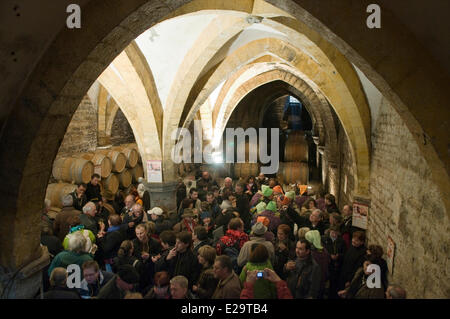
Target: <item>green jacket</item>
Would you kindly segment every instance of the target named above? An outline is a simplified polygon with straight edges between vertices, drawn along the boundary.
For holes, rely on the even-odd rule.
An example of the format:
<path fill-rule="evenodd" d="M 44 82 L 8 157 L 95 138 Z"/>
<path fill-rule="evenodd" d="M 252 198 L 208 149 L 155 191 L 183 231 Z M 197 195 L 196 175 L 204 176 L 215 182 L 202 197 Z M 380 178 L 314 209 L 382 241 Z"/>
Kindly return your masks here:
<path fill-rule="evenodd" d="M 72 264 L 76 264 L 80 266 L 81 267 L 84 262 L 89 260 L 93 260 L 93 258 L 90 254 L 86 253 L 81 253 L 81 254 L 71 251 L 62 251 L 62 252 L 55 256 L 55 257 L 49 267 L 48 271 L 49 277 L 54 268 L 59 267 L 68 268 L 66 267 Z"/>
<path fill-rule="evenodd" d="M 277 290 L 275 284 L 266 279 L 262 278 L 263 279 L 257 279 L 254 285 L 254 299 L 277 299 Z M 269 259 L 265 263 L 255 263 L 247 262 L 242 271 L 239 278 L 240 278 L 241 284 L 243 286 L 246 280 L 247 275 L 247 271 L 260 270 L 262 271 L 266 268 L 273 270 L 273 267 Z"/>

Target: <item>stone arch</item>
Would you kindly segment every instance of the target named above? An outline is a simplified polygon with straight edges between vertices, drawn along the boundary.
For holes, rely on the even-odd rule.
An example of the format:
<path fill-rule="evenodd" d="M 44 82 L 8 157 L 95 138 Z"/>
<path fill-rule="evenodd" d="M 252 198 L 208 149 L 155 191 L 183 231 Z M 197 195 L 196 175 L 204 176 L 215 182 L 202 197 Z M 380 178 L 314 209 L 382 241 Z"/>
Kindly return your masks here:
<path fill-rule="evenodd" d="M 63 28 L 46 50 L 31 73 L 4 126 L 0 142 L 1 149 L 15 150 L 15 159 L 11 161 L 8 152 L 1 152 L 0 157 L 1 166 L 0 179 L 9 181 L 1 186 L 1 193 L 5 194 L 0 235 L 0 264 L 9 269 L 17 269 L 40 256 L 39 244 L 38 211 L 44 198 L 46 184 L 50 175 L 52 163 L 63 135 L 77 106 L 90 86 L 105 68 L 126 45 L 143 31 L 164 18 L 196 10 L 224 8 L 251 12 L 253 1 L 178 1 L 169 5 L 164 1 L 132 0 L 128 1 L 110 0 L 107 6 L 100 2 L 90 2 L 83 9 L 83 28 L 76 32 Z M 376 34 L 376 39 L 368 37 L 363 25 L 359 26 L 367 1 L 353 2 L 357 10 L 350 10 L 339 2 L 317 4 L 314 0 L 296 0 L 303 8 L 291 2 L 278 0 L 267 0 L 276 6 L 305 21 L 328 41 L 345 53 L 346 57 L 360 68 L 385 96 L 390 98 L 415 138 L 422 154 L 430 166 L 434 182 L 438 185 L 448 213 L 450 206 L 447 145 L 448 137 L 447 126 L 437 128 L 427 113 L 439 118 L 448 119 L 449 109 L 443 107 L 450 100 L 447 88 L 448 76 L 439 73 L 440 68 L 414 38 L 397 22 L 392 19 Z M 336 23 L 336 17 L 345 13 L 347 24 Z M 390 50 L 390 59 L 379 63 L 386 54 L 386 50 Z M 401 51 L 391 50 L 392 47 L 401 47 Z M 424 144 L 424 136 L 434 137 L 434 141 L 426 138 Z M 408 69 L 417 71 L 408 76 Z M 421 105 L 427 105 L 427 110 L 421 110 Z M 418 120 L 424 118 L 421 127 Z"/>
<path fill-rule="evenodd" d="M 353 68 L 347 63 L 346 72 L 353 90 L 349 90 L 344 80 L 336 71 L 332 71 L 331 75 L 323 70 L 323 66 L 299 49 L 282 40 L 273 38 L 265 38 L 259 40 L 255 40 L 236 50 L 224 60 L 208 80 L 197 99 L 200 102 L 204 101 L 216 86 L 222 81 L 257 57 L 263 56 L 268 52 L 288 62 L 292 67 L 303 71 L 320 89 L 334 107 L 342 123 L 353 148 L 355 162 L 357 164 L 360 181 L 357 188 L 361 194 L 367 196 L 369 189 L 369 145 L 368 132 L 370 132 L 370 120 L 364 118 L 370 116 L 367 103 L 359 81 L 354 83 L 357 76 Z M 198 108 L 197 101 L 189 114 L 192 115 Z M 358 92 L 358 104 L 352 97 Z M 185 123 L 189 124 L 189 115 Z M 331 64 L 328 69 L 333 70 Z M 344 106 L 343 100 L 347 101 Z"/>
<path fill-rule="evenodd" d="M 216 123 L 214 136 L 222 136 L 226 124 L 234 109 L 247 94 L 260 86 L 275 81 L 280 80 L 290 85 L 295 89 L 294 93 L 300 97 L 305 103 L 308 111 L 318 124 L 320 133 L 322 134 L 322 138 L 326 140 L 327 147 L 329 151 L 329 158 L 336 160 L 336 156 L 338 152 L 336 131 L 331 112 L 328 107 L 328 103 L 320 90 L 308 79 L 298 71 L 282 64 L 269 64 L 257 65 L 262 69 L 253 78 L 242 83 L 234 90 L 230 90 L 230 98 L 223 103 L 219 113 L 218 118 L 224 120 Z M 362 168 L 355 170 L 359 173 Z M 323 129 L 326 125 L 327 129 Z"/>

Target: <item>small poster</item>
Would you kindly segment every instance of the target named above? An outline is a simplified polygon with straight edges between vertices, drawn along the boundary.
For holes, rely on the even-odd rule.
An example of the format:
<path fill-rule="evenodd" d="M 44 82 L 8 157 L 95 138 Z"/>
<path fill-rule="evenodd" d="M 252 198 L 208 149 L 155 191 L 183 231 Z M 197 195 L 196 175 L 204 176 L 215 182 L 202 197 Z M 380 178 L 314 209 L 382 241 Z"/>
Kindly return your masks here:
<path fill-rule="evenodd" d="M 367 225 L 368 211 L 369 208 L 367 204 L 362 203 L 358 202 L 354 202 L 353 204 L 353 208 L 352 225 L 359 228 L 363 229 L 367 229 Z"/>
<path fill-rule="evenodd" d="M 388 235 L 387 246 L 386 254 L 387 258 L 387 263 L 390 274 L 393 275 L 394 258 L 395 254 L 395 244 L 391 237 L 389 236 Z"/>
<path fill-rule="evenodd" d="M 149 183 L 154 182 L 162 182 L 162 161 L 160 160 L 147 160 L 147 179 Z"/>

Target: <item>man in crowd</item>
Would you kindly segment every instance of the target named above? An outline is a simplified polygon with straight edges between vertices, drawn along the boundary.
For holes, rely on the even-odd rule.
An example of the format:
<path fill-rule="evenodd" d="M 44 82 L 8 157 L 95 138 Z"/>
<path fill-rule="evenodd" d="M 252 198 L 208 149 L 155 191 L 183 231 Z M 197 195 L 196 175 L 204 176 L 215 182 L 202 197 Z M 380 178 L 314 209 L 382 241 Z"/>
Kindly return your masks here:
<path fill-rule="evenodd" d="M 88 201 L 97 202 L 101 200 L 102 199 L 101 192 L 101 187 L 99 183 L 100 179 L 100 175 L 95 173 L 91 177 L 91 181 L 87 184 L 86 195 Z"/>
<path fill-rule="evenodd" d="M 82 183 L 77 186 L 77 188 L 74 192 L 70 193 L 73 199 L 73 205 L 72 205 L 76 210 L 81 211 L 84 206 L 88 201 L 85 193 L 88 186 L 84 183 Z"/>
<path fill-rule="evenodd" d="M 312 257 L 311 252 L 311 244 L 306 240 L 302 239 L 297 242 L 296 249 L 297 261 L 288 261 L 285 266 L 285 269 L 287 277 L 287 283 L 294 299 L 316 299 L 319 295 L 321 280 L 321 270 L 319 266 Z"/>
<path fill-rule="evenodd" d="M 61 243 L 69 232 L 70 225 L 69 223 L 70 219 L 75 216 L 80 216 L 81 211 L 77 210 L 73 207 L 73 198 L 70 194 L 63 197 L 62 203 L 63 207 L 61 211 L 56 215 L 55 220 L 53 224 L 53 229 L 54 235 L 60 239 Z"/>
<path fill-rule="evenodd" d="M 268 228 L 261 223 L 262 222 L 257 222 L 252 228 L 250 240 L 245 243 L 242 247 L 239 254 L 237 261 L 239 267 L 242 267 L 248 262 L 251 250 L 251 247 L 255 244 L 263 244 L 267 249 L 269 253 L 269 257 L 273 265 L 274 259 L 274 247 L 271 242 L 266 240 L 264 236 Z"/>
<path fill-rule="evenodd" d="M 82 268 L 83 274 L 83 278 L 79 292 L 82 298 L 86 299 L 97 296 L 101 288 L 106 285 L 107 282 L 114 277 L 114 274 L 112 273 L 100 270 L 98 263 L 95 261 L 91 260 L 83 263 Z"/>
<path fill-rule="evenodd" d="M 97 208 L 95 204 L 92 202 L 88 202 L 83 208 L 83 214 L 80 215 L 80 220 L 85 229 L 91 230 L 95 237 L 99 232 L 100 231 L 104 231 L 105 224 L 101 224 L 100 228 L 99 225 L 96 219 L 95 218 L 97 212 Z"/>
<path fill-rule="evenodd" d="M 231 258 L 225 255 L 220 255 L 222 256 L 217 256 L 213 267 L 214 277 L 219 280 L 217 287 L 211 299 L 236 299 L 240 298 L 241 290 L 241 286 L 239 278 L 233 270 Z"/>
<path fill-rule="evenodd" d="M 188 286 L 188 280 L 186 277 L 182 276 L 174 276 L 170 281 L 170 291 L 171 299 L 195 299 L 192 293 L 189 291 Z"/>
<path fill-rule="evenodd" d="M 99 293 L 97 297 L 99 299 L 123 299 L 127 293 L 135 291 L 137 285 L 140 279 L 139 274 L 135 268 L 131 265 L 126 264 L 118 267 L 117 274 L 113 278 L 109 280 L 107 284 L 101 288 Z"/>

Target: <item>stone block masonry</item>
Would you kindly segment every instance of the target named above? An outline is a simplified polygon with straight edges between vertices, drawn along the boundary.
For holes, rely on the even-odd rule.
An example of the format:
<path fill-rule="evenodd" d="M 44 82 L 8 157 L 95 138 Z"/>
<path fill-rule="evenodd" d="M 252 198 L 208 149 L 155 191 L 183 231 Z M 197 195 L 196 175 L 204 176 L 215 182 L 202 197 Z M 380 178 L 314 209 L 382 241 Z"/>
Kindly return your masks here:
<path fill-rule="evenodd" d="M 371 199 L 371 206 L 369 214 L 368 229 L 369 244 L 380 244 L 386 252 L 388 235 L 392 238 L 396 246 L 393 271 L 393 275 L 389 280 L 404 286 L 408 293 L 410 298 L 450 298 L 450 264 L 449 260 L 450 252 L 450 225 L 448 215 L 437 187 L 431 180 L 431 172 L 411 134 L 398 114 L 394 110 L 384 99 L 372 138 L 372 153 L 370 187 Z"/>

